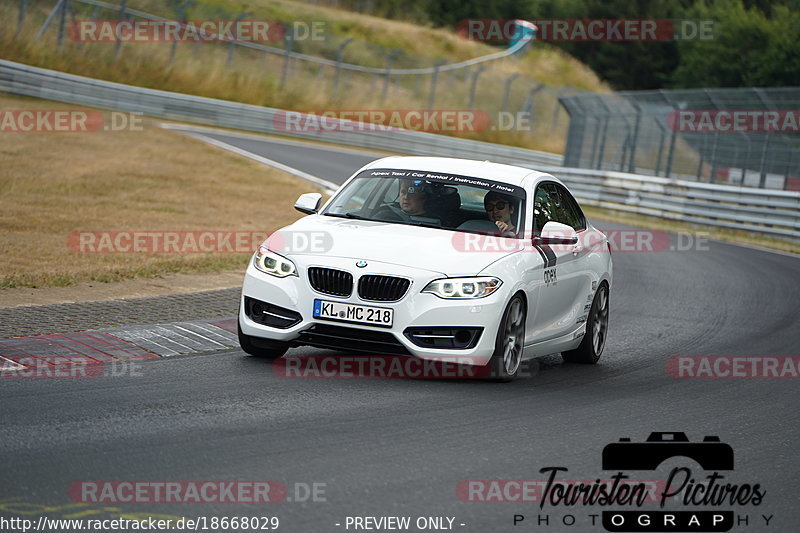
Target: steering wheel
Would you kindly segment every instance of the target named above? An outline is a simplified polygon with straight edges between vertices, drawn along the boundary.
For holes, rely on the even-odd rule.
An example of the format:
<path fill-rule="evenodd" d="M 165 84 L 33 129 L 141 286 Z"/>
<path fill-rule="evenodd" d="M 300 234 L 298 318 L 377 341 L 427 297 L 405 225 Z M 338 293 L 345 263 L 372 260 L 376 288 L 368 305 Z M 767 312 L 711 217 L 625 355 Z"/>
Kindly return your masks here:
<path fill-rule="evenodd" d="M 396 221 L 409 222 L 412 217 L 396 205 L 387 204 L 380 207 L 377 211 L 373 213 L 372 217 L 381 220 Z"/>

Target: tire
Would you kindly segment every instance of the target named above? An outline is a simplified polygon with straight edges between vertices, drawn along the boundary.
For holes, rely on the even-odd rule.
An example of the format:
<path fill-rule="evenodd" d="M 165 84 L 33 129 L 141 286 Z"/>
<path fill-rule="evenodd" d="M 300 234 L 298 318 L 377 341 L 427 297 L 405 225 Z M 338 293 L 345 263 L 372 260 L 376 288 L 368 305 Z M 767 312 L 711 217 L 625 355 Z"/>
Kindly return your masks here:
<path fill-rule="evenodd" d="M 247 335 L 243 333 L 237 319 L 237 330 L 239 343 L 243 351 L 248 354 L 255 357 L 267 359 L 276 359 L 285 354 L 289 347 L 289 343 L 264 339 Z"/>
<path fill-rule="evenodd" d="M 506 382 L 512 381 L 516 376 L 520 367 L 525 335 L 526 305 L 523 298 L 517 293 L 510 301 L 503 315 L 497 335 L 494 352 L 490 361 L 491 369 L 490 378 L 497 381 Z"/>
<path fill-rule="evenodd" d="M 608 328 L 609 306 L 609 288 L 604 282 L 595 294 L 586 323 L 586 332 L 579 346 L 574 350 L 563 352 L 561 357 L 568 362 L 586 364 L 596 364 L 602 354 L 606 341 Z"/>

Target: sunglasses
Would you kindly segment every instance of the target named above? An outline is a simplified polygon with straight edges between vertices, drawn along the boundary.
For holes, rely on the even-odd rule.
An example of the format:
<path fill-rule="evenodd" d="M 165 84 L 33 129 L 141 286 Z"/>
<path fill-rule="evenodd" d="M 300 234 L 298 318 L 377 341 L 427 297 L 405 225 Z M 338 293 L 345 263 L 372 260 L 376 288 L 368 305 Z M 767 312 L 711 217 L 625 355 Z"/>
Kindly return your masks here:
<path fill-rule="evenodd" d="M 490 211 L 494 209 L 501 210 L 505 209 L 508 204 L 509 206 L 509 203 L 504 201 L 497 201 L 499 202 L 491 203 L 486 203 L 485 205 L 485 209 L 486 211 Z"/>
<path fill-rule="evenodd" d="M 407 194 L 420 194 L 425 192 L 425 188 L 426 182 L 422 180 L 409 180 L 410 185 L 404 187 L 402 183 L 400 188 L 401 192 L 405 192 Z"/>

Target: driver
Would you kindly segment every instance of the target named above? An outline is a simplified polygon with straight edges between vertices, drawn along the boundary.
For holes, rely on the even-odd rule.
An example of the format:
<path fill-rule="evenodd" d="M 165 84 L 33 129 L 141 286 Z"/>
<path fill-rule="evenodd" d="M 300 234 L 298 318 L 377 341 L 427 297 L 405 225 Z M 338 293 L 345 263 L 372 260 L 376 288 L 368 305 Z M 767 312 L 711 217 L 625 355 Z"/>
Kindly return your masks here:
<path fill-rule="evenodd" d="M 406 214 L 414 216 L 424 216 L 426 213 L 426 202 L 430 196 L 423 181 L 419 180 L 401 179 L 400 184 L 399 201 L 400 207 Z"/>

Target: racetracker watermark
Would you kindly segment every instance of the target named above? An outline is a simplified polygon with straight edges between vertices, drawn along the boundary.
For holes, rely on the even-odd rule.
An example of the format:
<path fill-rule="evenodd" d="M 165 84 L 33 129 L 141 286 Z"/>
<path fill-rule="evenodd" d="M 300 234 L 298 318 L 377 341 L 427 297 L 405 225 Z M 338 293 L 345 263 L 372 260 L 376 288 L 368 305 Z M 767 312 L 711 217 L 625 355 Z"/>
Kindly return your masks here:
<path fill-rule="evenodd" d="M 273 118 L 273 127 L 279 131 L 290 133 L 358 131 L 359 132 L 383 132 L 395 129 L 404 129 L 414 131 L 437 132 L 477 132 L 492 128 L 490 113 L 480 110 L 437 110 L 364 109 L 360 110 L 335 110 L 281 111 L 276 112 Z M 510 121 L 508 117 L 498 117 L 498 126 L 510 129 L 516 127 L 513 115 L 505 113 L 512 116 Z"/>
<path fill-rule="evenodd" d="M 611 252 L 616 253 L 638 252 L 651 253 L 675 251 L 679 252 L 708 250 L 708 234 L 679 233 L 672 235 L 666 232 L 655 230 L 610 230 L 602 233 L 589 231 L 578 232 L 577 235 L 565 233 L 548 233 L 550 238 L 565 238 L 577 236 L 577 242 L 573 244 L 547 244 L 549 248 L 556 253 L 560 252 L 575 251 L 576 249 L 591 250 L 601 253 Z M 451 242 L 456 251 L 468 253 L 485 252 L 489 253 L 521 250 L 539 253 L 541 245 L 533 238 L 540 237 L 538 233 L 524 232 L 518 239 L 508 238 L 511 234 L 498 232 L 497 234 L 489 234 L 454 232 Z M 607 239 L 608 247 L 602 244 Z"/>
<path fill-rule="evenodd" d="M 79 481 L 71 484 L 67 490 L 71 500 L 78 503 L 143 503 L 147 504 L 164 503 L 180 504 L 193 503 L 211 504 L 230 503 L 241 503 L 254 504 L 277 503 L 284 501 L 288 491 L 284 484 L 276 481 L 218 481 Z"/>
<path fill-rule="evenodd" d="M 341 378 L 345 379 L 366 378 L 457 379 L 487 377 L 491 369 L 486 366 L 474 366 L 474 359 L 466 357 L 443 357 L 439 360 L 424 360 L 413 357 L 380 355 L 364 355 L 362 356 L 326 356 L 286 357 L 276 360 L 272 366 L 275 376 L 283 378 Z"/>
<path fill-rule="evenodd" d="M 36 520 L 15 517 L 7 519 L 0 515 L 0 531 L 6 532 L 17 531 L 24 533 L 31 531 L 89 531 L 98 533 L 105 532 L 158 531 L 166 530 L 171 531 L 254 531 L 279 529 L 280 521 L 277 516 L 196 516 L 191 518 L 160 514 L 154 515 L 150 513 L 133 513 L 128 511 L 116 518 L 53 518 L 43 515 Z M 119 513 L 122 509 L 113 507 L 104 508 L 103 511 L 91 510 L 76 511 L 73 504 L 58 507 L 46 506 L 45 512 L 66 509 L 69 515 L 81 516 L 92 515 L 99 512 Z"/>
<path fill-rule="evenodd" d="M 140 363 L 134 361 L 88 362 L 85 357 L 54 356 L 43 359 L 31 356 L 17 358 L 13 361 L 0 358 L 0 378 L 28 378 L 39 379 L 68 378 L 72 379 L 110 377 L 139 377 L 143 375 Z"/>
<path fill-rule="evenodd" d="M 266 231 L 230 231 L 196 230 L 192 231 L 174 230 L 153 231 L 143 230 L 117 230 L 113 231 L 74 231 L 67 237 L 67 247 L 70 252 L 79 253 L 252 253 L 269 235 Z"/>
<path fill-rule="evenodd" d="M 673 356 L 668 359 L 666 366 L 666 373 L 674 378 L 698 378 L 702 379 L 715 378 L 723 379 L 766 378 L 800 378 L 800 356 Z"/>
<path fill-rule="evenodd" d="M 62 133 L 89 133 L 103 131 L 111 132 L 126 131 L 143 131 L 143 113 L 111 112 L 106 115 L 98 110 L 31 110 L 0 110 L 0 133 L 39 133 L 43 132 Z"/>
<path fill-rule="evenodd" d="M 670 112 L 667 118 L 667 125 L 673 131 L 684 133 L 783 133 L 793 134 L 800 133 L 800 110 L 677 110 Z"/>
<path fill-rule="evenodd" d="M 76 253 L 252 253 L 260 244 L 269 239 L 268 246 L 270 250 L 279 253 L 325 253 L 333 247 L 333 238 L 330 233 L 323 231 L 301 231 L 281 230 L 270 234 L 263 231 L 237 230 L 111 230 L 109 231 L 74 231 L 68 235 L 66 244 L 69 251 Z"/>
<path fill-rule="evenodd" d="M 650 42 L 712 40 L 714 36 L 714 20 L 626 19 L 532 19 L 526 21 L 538 27 L 535 40 L 549 42 Z M 456 24 L 456 34 L 465 39 L 484 42 L 510 42 L 516 37 L 517 27 L 517 19 L 465 19 Z"/>
<path fill-rule="evenodd" d="M 472 503 L 480 502 L 503 503 L 533 503 L 557 505 L 561 504 L 570 505 L 582 504 L 592 505 L 595 498 L 608 498 L 613 494 L 619 494 L 623 499 L 632 497 L 642 502 L 658 502 L 665 485 L 664 480 L 631 480 L 621 473 L 611 479 L 601 480 L 562 480 L 556 481 L 554 477 L 546 480 L 503 479 L 491 480 L 463 480 L 456 485 L 456 495 L 460 501 Z"/>
<path fill-rule="evenodd" d="M 326 356 L 284 357 L 275 361 L 272 366 L 274 372 L 277 377 L 293 379 L 359 379 L 363 378 L 404 379 L 475 379 L 491 377 L 491 367 L 473 358 L 464 356 L 443 356 L 434 360 L 427 360 L 406 356 L 378 355 L 358 355 L 356 356 Z M 532 377 L 538 373 L 539 365 L 535 360 L 522 362 L 517 377 Z"/>
<path fill-rule="evenodd" d="M 288 36 L 294 41 L 320 41 L 325 39 L 325 22 L 321 21 L 283 23 L 278 20 L 223 20 L 191 20 L 187 21 L 167 20 L 152 21 L 148 20 L 78 20 L 69 24 L 67 30 L 69 39 L 77 42 L 136 43 L 165 42 L 236 42 L 263 43 L 280 43 Z"/>

